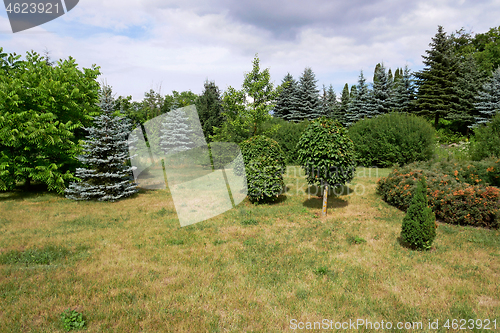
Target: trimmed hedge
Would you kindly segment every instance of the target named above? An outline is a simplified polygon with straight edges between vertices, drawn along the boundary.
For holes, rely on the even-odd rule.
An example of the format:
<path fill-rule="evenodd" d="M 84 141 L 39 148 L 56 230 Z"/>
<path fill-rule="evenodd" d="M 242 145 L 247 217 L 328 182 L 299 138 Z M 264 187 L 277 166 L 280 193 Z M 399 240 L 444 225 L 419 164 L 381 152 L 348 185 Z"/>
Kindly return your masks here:
<path fill-rule="evenodd" d="M 274 140 L 264 136 L 254 136 L 240 144 L 240 146 L 244 161 L 248 192 L 248 196 L 252 202 L 263 202 L 275 200 L 283 191 L 284 186 L 283 175 L 286 170 L 285 160 L 280 145 Z M 236 166 L 235 172 L 240 175 L 242 171 L 242 166 Z"/>
<path fill-rule="evenodd" d="M 452 224 L 491 228 L 498 228 L 500 191 L 497 187 L 481 185 L 472 185 L 463 182 L 459 182 L 456 178 L 443 173 L 417 168 L 417 164 L 412 164 L 401 168 L 396 168 L 386 177 L 379 179 L 377 187 L 377 191 L 387 203 L 406 211 L 409 206 L 418 181 L 425 175 L 427 182 L 427 190 L 429 194 L 429 205 L 440 220 Z"/>
<path fill-rule="evenodd" d="M 372 118 L 367 118 L 360 120 L 349 128 L 349 136 L 354 143 L 354 147 L 356 152 L 356 160 L 358 164 L 368 167 L 376 166 L 381 167 L 390 167 L 396 164 L 403 165 L 417 161 L 423 161 L 428 160 L 433 157 L 435 146 L 435 132 L 432 126 L 423 118 L 403 113 L 392 112 L 388 114 L 383 115 Z"/>

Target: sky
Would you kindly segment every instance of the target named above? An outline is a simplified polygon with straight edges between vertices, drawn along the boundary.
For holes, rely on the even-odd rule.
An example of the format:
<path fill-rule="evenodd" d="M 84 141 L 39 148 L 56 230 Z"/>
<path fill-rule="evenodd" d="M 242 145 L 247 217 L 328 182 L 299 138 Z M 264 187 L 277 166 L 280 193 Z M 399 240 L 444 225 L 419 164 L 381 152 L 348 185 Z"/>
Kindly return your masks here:
<path fill-rule="evenodd" d="M 62 16 L 44 24 L 24 31 L 13 33 L 4 6 L 0 10 L 0 45 L 5 52 L 25 55 L 30 49 L 42 55 L 47 50 L 52 60 L 75 58 L 80 69 L 89 68 L 94 64 L 100 67 L 99 81 L 111 85 L 116 96 L 132 96 L 133 100 L 140 101 L 151 88 L 163 95 L 176 91 L 190 91 L 201 94 L 205 80 L 214 81 L 222 91 L 231 86 L 237 89 L 241 88 L 245 73 L 251 71 L 253 58 L 258 54 L 261 68 L 269 68 L 272 80 L 277 86 L 288 72 L 297 80 L 307 66 L 315 73 L 319 88 L 331 84 L 339 96 L 345 83 L 356 84 L 361 69 L 370 83 L 375 65 L 380 62 L 393 69 L 407 65 L 414 71 L 423 69 L 422 58 L 440 24 L 448 34 L 462 28 L 471 33 L 482 33 L 500 25 L 500 0 L 416 0 L 412 1 L 390 0 L 353 0 L 349 1 L 327 0 L 255 0 L 251 1 L 209 0 L 105 0 L 81 0 L 76 7 Z"/>

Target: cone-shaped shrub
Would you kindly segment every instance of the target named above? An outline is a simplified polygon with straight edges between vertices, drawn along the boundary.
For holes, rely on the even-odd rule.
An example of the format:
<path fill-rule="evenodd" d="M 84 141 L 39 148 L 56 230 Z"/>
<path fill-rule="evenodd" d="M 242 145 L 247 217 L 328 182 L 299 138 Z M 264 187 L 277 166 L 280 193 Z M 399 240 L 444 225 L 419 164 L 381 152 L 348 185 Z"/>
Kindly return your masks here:
<path fill-rule="evenodd" d="M 412 201 L 403 220 L 401 234 L 401 238 L 413 248 L 420 250 L 427 250 L 431 248 L 431 245 L 436 235 L 436 225 L 434 212 L 432 210 L 428 205 L 427 192 L 427 185 L 424 177 L 418 182 Z"/>

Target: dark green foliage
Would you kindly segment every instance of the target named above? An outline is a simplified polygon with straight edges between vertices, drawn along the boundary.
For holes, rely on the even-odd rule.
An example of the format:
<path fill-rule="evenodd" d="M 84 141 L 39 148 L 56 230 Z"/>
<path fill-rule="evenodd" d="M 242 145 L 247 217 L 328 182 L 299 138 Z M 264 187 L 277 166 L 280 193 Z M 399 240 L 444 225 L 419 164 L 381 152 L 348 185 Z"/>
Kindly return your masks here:
<path fill-rule="evenodd" d="M 347 83 L 346 83 L 343 88 L 340 100 L 340 104 L 338 114 L 333 117 L 335 119 L 345 126 L 346 122 L 345 116 L 347 112 L 350 100 L 350 96 L 349 87 Z"/>
<path fill-rule="evenodd" d="M 214 81 L 210 82 L 206 81 L 204 84 L 204 90 L 196 101 L 196 108 L 205 137 L 208 143 L 210 140 L 210 136 L 214 134 L 213 127 L 219 127 L 222 123 L 223 120 L 222 115 L 223 110 L 222 107 L 221 93 L 220 92 Z"/>
<path fill-rule="evenodd" d="M 62 323 L 65 330 L 68 331 L 75 329 L 80 329 L 84 327 L 86 322 L 83 317 L 83 314 L 71 309 L 67 309 L 61 313 L 60 318 Z"/>
<path fill-rule="evenodd" d="M 0 47 L 0 191 L 12 190 L 18 182 L 24 182 L 27 188 L 33 180 L 46 184 L 48 189 L 63 193 L 67 182 L 75 179 L 73 173 L 75 168 L 81 165 L 75 157 L 81 152 L 77 141 L 85 136 L 80 127 L 91 124 L 93 115 L 98 111 L 95 105 L 98 99 L 99 84 L 95 81 L 99 74 L 99 67 L 85 68 L 80 72 L 73 58 L 58 62 L 57 66 L 49 66 L 44 58 L 34 52 L 28 52 L 25 61 L 18 60 L 20 56 L 6 55 Z"/>
<path fill-rule="evenodd" d="M 413 195 L 412 200 L 402 224 L 401 238 L 412 247 L 419 250 L 429 250 L 436 235 L 436 223 L 435 216 L 432 210 L 428 205 L 427 192 L 427 187 L 425 177 L 422 177 L 420 181 L 418 182 L 417 187 Z"/>
<path fill-rule="evenodd" d="M 424 115 L 434 119 L 435 127 L 437 127 L 440 118 L 448 116 L 453 106 L 453 100 L 456 99 L 455 90 L 454 86 L 457 79 L 456 73 L 457 63 L 457 58 L 453 52 L 453 46 L 451 38 L 444 31 L 442 26 L 439 26 L 436 35 L 432 38 L 431 49 L 426 51 L 427 56 L 423 56 L 425 68 L 415 74 L 417 79 L 416 83 L 418 87 L 418 97 L 416 101 L 416 112 L 420 115 Z"/>
<path fill-rule="evenodd" d="M 246 220 L 242 220 L 241 223 L 243 225 L 258 225 L 258 221 L 255 219 L 244 219 Z"/>
<path fill-rule="evenodd" d="M 66 257 L 71 254 L 71 251 L 63 247 L 59 246 L 48 245 L 42 248 L 33 248 L 22 251 L 17 250 L 13 250 L 0 254 L 0 264 L 6 265 L 6 264 L 45 265 L 49 265 L 62 259 Z"/>
<path fill-rule="evenodd" d="M 330 118 L 322 117 L 310 123 L 300 138 L 297 147 L 299 157 L 298 159 L 300 164 L 306 173 L 307 180 L 310 185 L 331 185 L 329 186 L 343 185 L 349 182 L 353 179 L 355 166 L 354 161 L 354 146 L 347 134 L 347 130 L 338 122 Z"/>
<path fill-rule="evenodd" d="M 397 163 L 401 165 L 417 161 L 431 159 L 434 152 L 434 130 L 430 124 L 422 118 L 402 113 L 393 112 L 385 115 L 359 121 L 349 128 L 349 136 L 354 143 L 356 154 L 356 160 L 359 165 L 363 165 L 369 167 L 373 166 L 388 167 Z"/>
<path fill-rule="evenodd" d="M 485 125 L 481 125 L 477 127 L 474 131 L 474 142 L 472 142 L 470 149 L 470 155 L 473 160 L 480 160 L 492 156 L 500 157 L 500 111 L 490 122 Z"/>
<path fill-rule="evenodd" d="M 240 146 L 244 161 L 248 192 L 248 196 L 252 202 L 260 202 L 273 201 L 282 193 L 284 185 L 283 176 L 285 172 L 285 161 L 282 149 L 278 143 L 274 140 L 264 136 L 255 136 L 239 144 Z M 238 166 L 236 172 L 239 173 Z"/>
<path fill-rule="evenodd" d="M 429 205 L 439 219 L 446 223 L 462 225 L 469 225 L 478 227 L 497 228 L 498 224 L 500 192 L 498 188 L 484 185 L 472 185 L 461 182 L 454 177 L 441 172 L 437 172 L 421 168 L 419 164 L 415 163 L 399 169 L 395 169 L 386 177 L 380 179 L 377 186 L 377 191 L 386 202 L 403 210 L 408 209 L 418 180 L 424 176 L 427 182 L 429 197 Z"/>
<path fill-rule="evenodd" d="M 285 159 L 285 163 L 288 165 L 295 165 L 299 164 L 298 157 L 297 144 L 302 134 L 310 123 L 307 120 L 299 122 L 289 122 L 279 119 L 274 119 L 268 122 L 264 125 L 264 129 L 269 128 L 276 125 L 279 125 L 279 129 L 268 136 L 278 142 L 283 151 Z"/>

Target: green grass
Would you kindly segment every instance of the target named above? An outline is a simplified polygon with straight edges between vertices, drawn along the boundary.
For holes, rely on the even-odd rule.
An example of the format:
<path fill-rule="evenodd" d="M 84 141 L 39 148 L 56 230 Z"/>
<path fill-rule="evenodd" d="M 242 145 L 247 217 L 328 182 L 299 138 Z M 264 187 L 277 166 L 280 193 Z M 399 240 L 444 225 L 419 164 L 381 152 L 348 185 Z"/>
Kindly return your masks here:
<path fill-rule="evenodd" d="M 85 332 L 291 332 L 290 320 L 317 322 L 325 318 L 338 321 L 360 318 L 375 321 L 421 321 L 427 324 L 429 318 L 444 323 L 447 318 L 488 318 L 499 322 L 500 290 L 497 286 L 500 269 L 500 231 L 439 224 L 432 252 L 416 252 L 403 247 L 398 240 L 404 213 L 382 202 L 375 192 L 377 179 L 388 175 L 390 169 L 358 169 L 354 181 L 336 195 L 328 195 L 328 216 L 321 217 L 322 200 L 304 183 L 303 171 L 289 166 L 285 179 L 289 191 L 273 204 L 254 205 L 246 200 L 233 209 L 211 219 L 181 229 L 169 190 L 144 190 L 132 198 L 114 203 L 90 202 L 73 202 L 52 194 L 36 193 L 2 193 L 0 199 L 0 332 L 63 332 L 60 315 L 69 308 L 85 315 Z"/>

